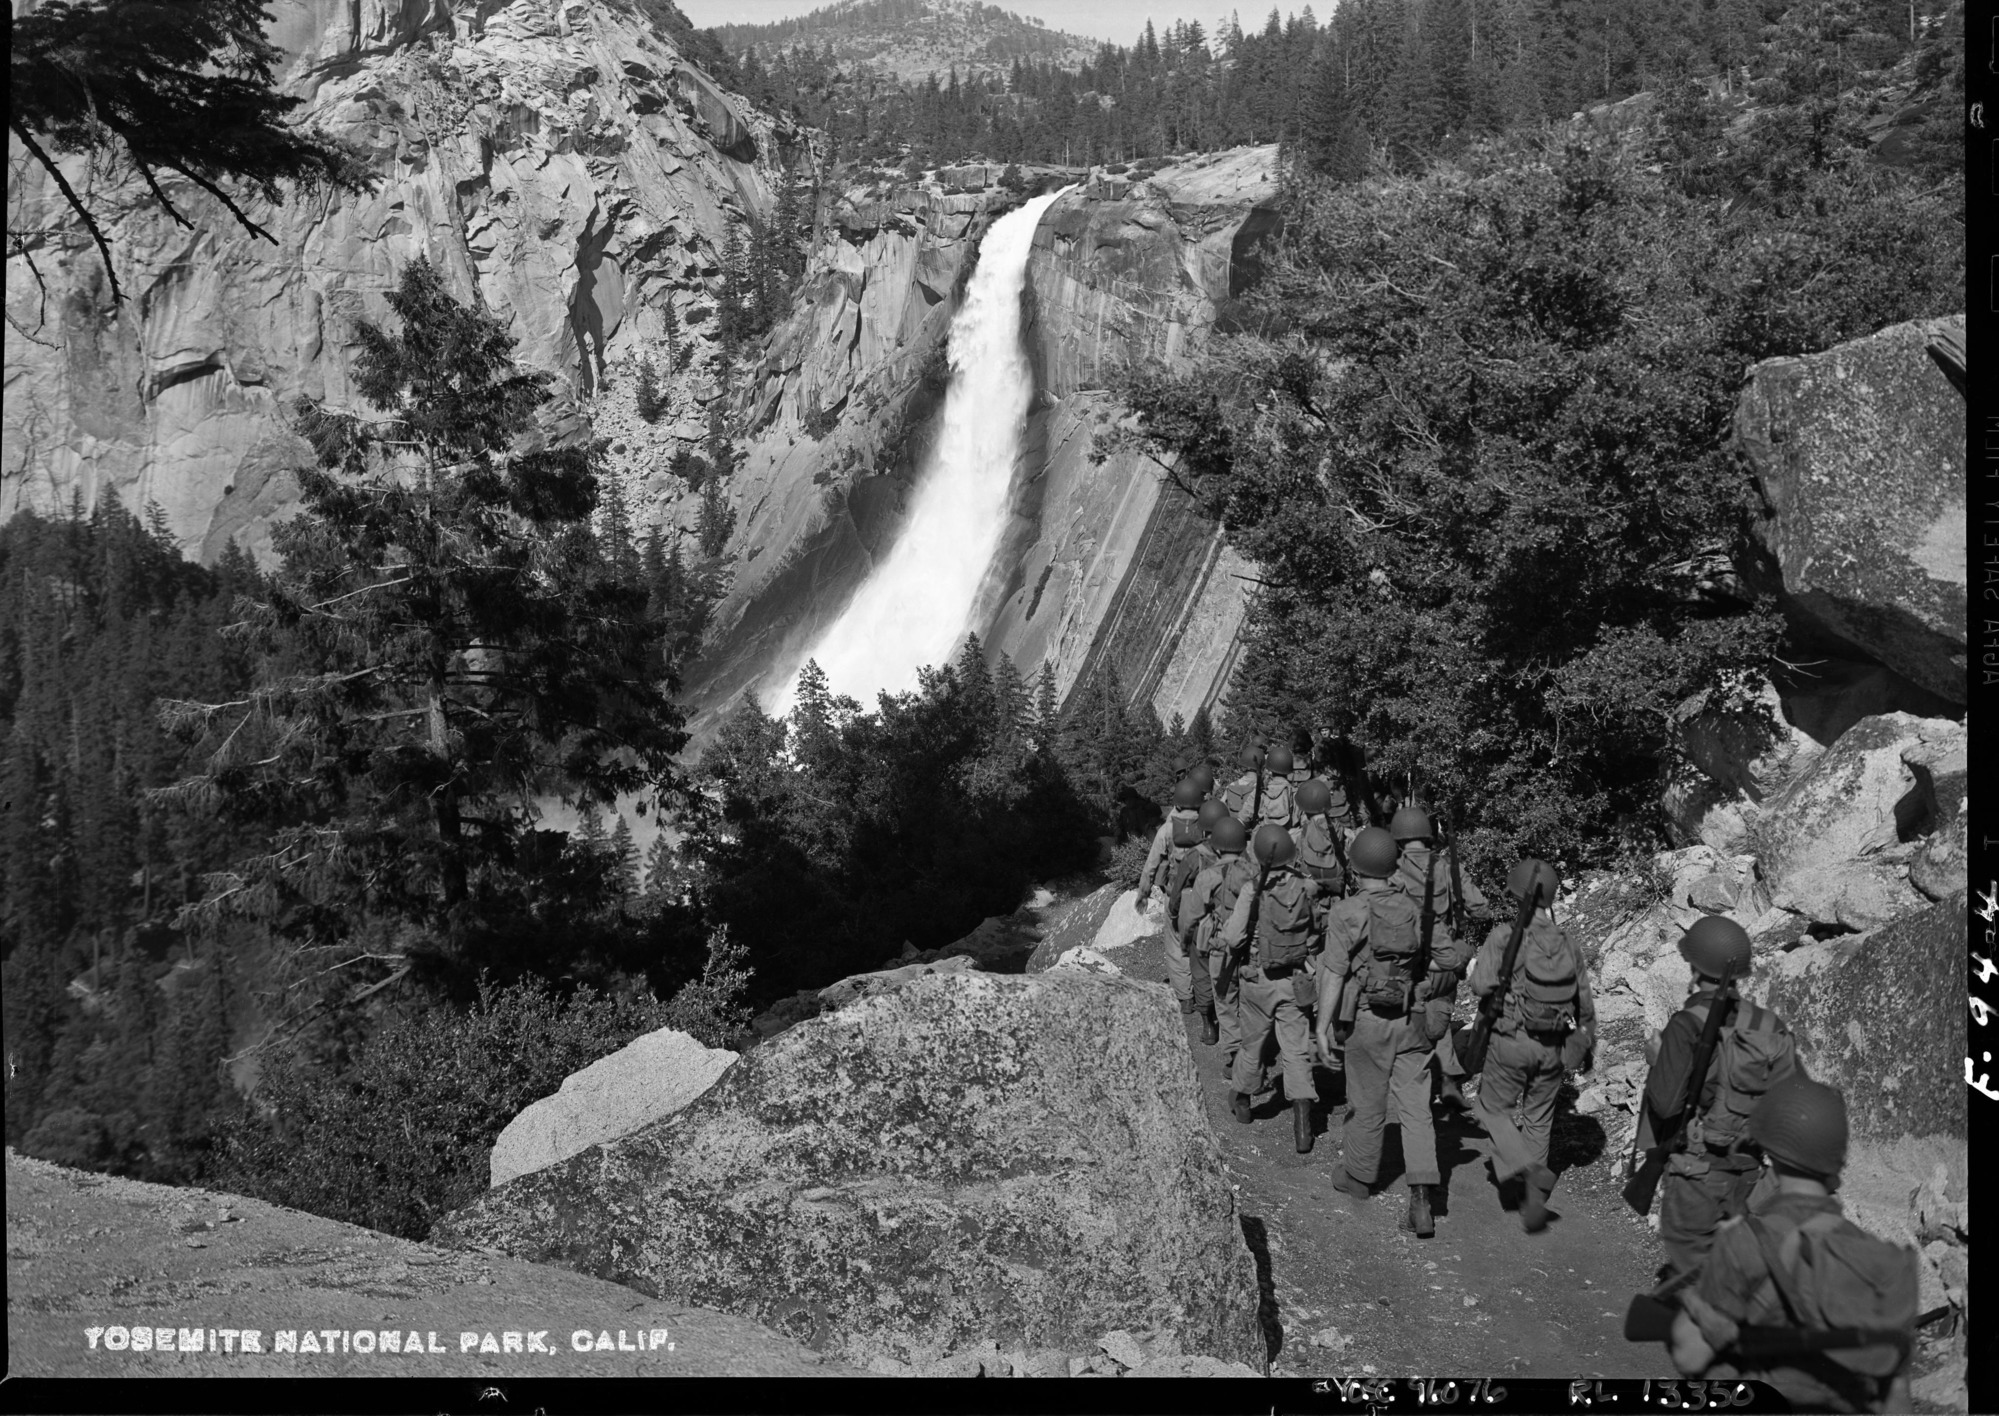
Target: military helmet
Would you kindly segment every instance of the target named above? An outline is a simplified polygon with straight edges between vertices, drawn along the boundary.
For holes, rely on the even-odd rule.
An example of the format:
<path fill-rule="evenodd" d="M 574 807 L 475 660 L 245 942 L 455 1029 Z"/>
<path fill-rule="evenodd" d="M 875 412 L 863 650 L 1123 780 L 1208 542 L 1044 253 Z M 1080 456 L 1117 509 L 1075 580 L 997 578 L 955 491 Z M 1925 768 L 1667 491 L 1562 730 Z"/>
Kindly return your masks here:
<path fill-rule="evenodd" d="M 1351 867 L 1357 874 L 1378 878 L 1386 878 L 1394 872 L 1400 849 L 1391 833 L 1378 827 L 1369 826 L 1357 833 L 1349 847 L 1347 854 Z"/>
<path fill-rule="evenodd" d="M 1238 764 L 1247 771 L 1254 771 L 1264 763 L 1264 754 L 1261 748 L 1253 744 L 1243 746 L 1237 755 Z"/>
<path fill-rule="evenodd" d="M 1520 860 L 1510 871 L 1507 878 L 1507 891 L 1516 899 L 1524 899 L 1530 891 L 1534 894 L 1536 907 L 1545 908 L 1551 906 L 1559 890 L 1559 875 L 1553 867 L 1544 861 L 1532 858 Z"/>
<path fill-rule="evenodd" d="M 1686 930 L 1679 942 L 1679 951 L 1700 974 L 1718 979 L 1727 971 L 1739 975 L 1748 972 L 1753 954 L 1750 938 L 1740 924 L 1721 916 L 1709 915 L 1698 920 Z"/>
<path fill-rule="evenodd" d="M 1227 804 L 1218 799 L 1210 799 L 1202 802 L 1199 808 L 1199 820 L 1201 825 L 1208 833 L 1212 834 L 1221 820 L 1231 819 Z"/>
<path fill-rule="evenodd" d="M 1842 1095 L 1836 1088 L 1808 1079 L 1799 1071 L 1768 1089 L 1748 1118 L 1748 1135 L 1772 1158 L 1807 1174 L 1830 1180 L 1844 1167 L 1849 1135 L 1847 1109 Z"/>
<path fill-rule="evenodd" d="M 1261 864 L 1269 866 L 1280 866 L 1290 861 L 1296 856 L 1296 845 L 1289 832 L 1275 823 L 1265 823 L 1257 828 L 1253 841 L 1254 853 Z"/>
<path fill-rule="evenodd" d="M 1399 808 L 1392 817 L 1389 830 L 1397 842 L 1413 839 L 1427 839 L 1434 835 L 1433 823 L 1428 813 L 1418 806 L 1410 805 Z"/>
<path fill-rule="evenodd" d="M 1287 744 L 1279 743 L 1270 747 L 1266 756 L 1265 763 L 1267 770 L 1278 775 L 1285 775 L 1291 772 L 1295 765 L 1295 759 L 1291 748 Z"/>
<path fill-rule="evenodd" d="M 1196 782 L 1189 778 L 1181 780 L 1175 787 L 1173 793 L 1173 804 L 1175 808 L 1191 810 L 1199 807 L 1206 794 Z"/>
<path fill-rule="evenodd" d="M 1312 778 L 1301 784 L 1296 791 L 1296 802 L 1300 811 L 1308 815 L 1323 813 L 1331 808 L 1331 790 L 1323 780 Z"/>
<path fill-rule="evenodd" d="M 1192 767 L 1187 774 L 1187 778 L 1199 786 L 1203 797 L 1211 795 L 1215 786 L 1215 779 L 1213 771 L 1207 763 L 1203 762 Z"/>
<path fill-rule="evenodd" d="M 1248 845 L 1248 832 L 1242 822 L 1232 816 L 1225 816 L 1211 828 L 1210 843 L 1217 852 L 1223 854 L 1240 854 Z"/>

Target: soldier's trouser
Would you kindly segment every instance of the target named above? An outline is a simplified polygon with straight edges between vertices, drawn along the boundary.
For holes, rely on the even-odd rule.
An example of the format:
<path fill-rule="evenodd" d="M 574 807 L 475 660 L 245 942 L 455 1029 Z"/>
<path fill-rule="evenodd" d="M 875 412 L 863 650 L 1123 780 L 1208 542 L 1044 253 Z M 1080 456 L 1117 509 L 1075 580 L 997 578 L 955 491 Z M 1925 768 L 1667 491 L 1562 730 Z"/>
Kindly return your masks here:
<path fill-rule="evenodd" d="M 1221 949 L 1214 949 L 1205 955 L 1225 1065 L 1231 1065 L 1240 1054 L 1242 1038 L 1237 970 Z"/>
<path fill-rule="evenodd" d="M 1254 1094 L 1261 1079 L 1262 1057 L 1267 1041 L 1275 1034 L 1287 1101 L 1313 1100 L 1316 1092 L 1310 1062 L 1310 1025 L 1307 1015 L 1298 1003 L 1293 975 L 1269 980 L 1260 969 L 1245 967 L 1238 981 L 1242 1041 L 1234 1063 L 1232 1086 L 1238 1092 Z"/>
<path fill-rule="evenodd" d="M 1493 1034 L 1475 1105 L 1492 1141 L 1494 1177 L 1502 1182 L 1531 1168 L 1546 1165 L 1555 1103 L 1564 1074 L 1559 1049 L 1519 1034 Z"/>
<path fill-rule="evenodd" d="M 1440 1179 L 1430 1107 L 1428 1067 L 1431 1049 L 1409 1017 L 1383 1018 L 1364 1006 L 1359 1011 L 1345 1049 L 1347 1094 L 1354 1113 L 1342 1132 L 1343 1161 L 1350 1176 L 1363 1183 L 1374 1184 L 1380 1169 L 1385 1127 L 1391 1105 L 1400 1126 L 1407 1183 L 1436 1184 Z"/>
<path fill-rule="evenodd" d="M 1189 957 L 1176 931 L 1170 928 L 1165 931 L 1164 952 L 1168 981 L 1183 1012 L 1194 1011 L 1196 1004 L 1192 983 Z"/>
<path fill-rule="evenodd" d="M 1683 1273 L 1702 1266 L 1711 1247 L 1722 1218 L 1745 1212 L 1748 1195 L 1757 1178 L 1757 1168 L 1735 1170 L 1712 1162 L 1709 1158 L 1684 1152 L 1670 1160 L 1659 1185 L 1659 1235 L 1669 1261 Z"/>
<path fill-rule="evenodd" d="M 1432 1054 L 1437 1060 L 1444 1076 L 1461 1078 L 1467 1075 L 1458 1059 L 1451 1029 L 1447 1024 L 1445 1032 L 1432 1049 Z"/>

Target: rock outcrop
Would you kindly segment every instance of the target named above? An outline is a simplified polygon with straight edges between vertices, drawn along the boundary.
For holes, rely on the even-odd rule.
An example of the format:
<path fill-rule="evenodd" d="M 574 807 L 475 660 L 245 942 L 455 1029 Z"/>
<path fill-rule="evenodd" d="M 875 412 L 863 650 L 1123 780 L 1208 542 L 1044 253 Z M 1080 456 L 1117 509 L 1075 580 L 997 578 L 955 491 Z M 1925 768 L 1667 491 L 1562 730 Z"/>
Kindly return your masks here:
<path fill-rule="evenodd" d="M 490 1157 L 490 1183 L 495 1187 L 681 1109 L 709 1088 L 737 1058 L 735 1052 L 709 1048 L 684 1032 L 662 1027 L 564 1079 L 556 1094 L 536 1101 L 515 1117 L 497 1138 Z"/>
<path fill-rule="evenodd" d="M 1922 907 L 1926 898 L 1910 880 L 1911 863 L 1940 818 L 1935 785 L 1940 767 L 1947 792 L 1953 783 L 1961 796 L 1966 770 L 1966 728 L 1959 723 L 1892 714 L 1857 723 L 1767 805 L 1754 830 L 1758 857 L 1770 882 L 1773 903 L 1812 922 L 1857 930 L 1874 929 Z"/>
<path fill-rule="evenodd" d="M 491 1249 L 608 1278 L 653 1295 L 748 1314 L 861 1365 L 883 1358 L 920 1367 L 988 1338 L 1003 1348 L 1088 1350 L 1110 1329 L 1265 1369 L 1255 1267 L 1242 1235 L 1216 1141 L 1204 1121 L 1181 1020 L 1163 988 L 1066 970 L 1038 976 L 935 974 L 807 1022 L 747 1054 L 713 1089 L 678 1114 L 496 1190 L 439 1223 L 435 1237 L 458 1248 Z"/>
<path fill-rule="evenodd" d="M 1815 355 L 1764 361 L 1752 369 L 1737 412 L 1736 432 L 1766 506 L 1755 535 L 1770 562 L 1763 572 L 1798 627 L 1828 647 L 1850 646 L 1922 688 L 1960 706 L 1967 702 L 1967 569 L 1963 397 L 1927 351 L 1938 340 L 1964 341 L 1963 317 L 1903 323 Z"/>
<path fill-rule="evenodd" d="M 286 12 L 273 33 L 290 49 L 293 88 L 312 97 L 299 116 L 364 147 L 379 183 L 373 194 L 302 196 L 276 208 L 243 193 L 244 209 L 276 238 L 275 246 L 245 234 L 212 199 L 171 178 L 165 185 L 196 226 L 180 229 L 132 182 L 95 189 L 130 300 L 115 308 L 95 249 L 63 220 L 59 195 L 31 163 L 10 196 L 10 219 L 69 232 L 36 252 L 47 300 L 21 256 L 9 260 L 4 452 L 0 452 L 0 516 L 115 491 L 130 508 L 157 501 L 185 551 L 212 559 L 230 537 L 261 551 L 272 523 L 293 511 L 305 446 L 287 431 L 282 412 L 299 394 L 351 406 L 355 320 L 386 318 L 383 297 L 408 259 L 427 253 L 461 298 L 476 298 L 509 322 L 523 363 L 558 375 L 572 400 L 590 401 L 626 354 L 660 335 L 670 305 L 687 340 L 705 346 L 728 219 L 770 209 L 770 152 L 785 132 L 720 91 L 639 14 L 565 0 L 405 0 L 336 5 L 314 1 Z M 675 514 L 657 481 L 636 497 L 648 519 Z M 698 406 L 680 432 L 701 435 Z"/>

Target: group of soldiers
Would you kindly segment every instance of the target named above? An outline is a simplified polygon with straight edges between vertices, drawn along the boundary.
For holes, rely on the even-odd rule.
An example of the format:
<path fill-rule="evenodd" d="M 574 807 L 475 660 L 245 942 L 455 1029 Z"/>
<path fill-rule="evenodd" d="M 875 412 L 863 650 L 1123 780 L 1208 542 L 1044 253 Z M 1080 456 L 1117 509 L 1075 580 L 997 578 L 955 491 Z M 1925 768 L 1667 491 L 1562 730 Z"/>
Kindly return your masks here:
<path fill-rule="evenodd" d="M 1268 1088 L 1272 1051 L 1299 1154 L 1313 1149 L 1314 1063 L 1344 1074 L 1347 1107 L 1332 1187 L 1359 1201 L 1377 1192 L 1387 1122 L 1399 1124 L 1410 1231 L 1431 1237 L 1439 1172 L 1432 1102 L 1472 1113 L 1490 1137 L 1493 1179 L 1529 1234 L 1545 1231 L 1557 1176 L 1548 1164 L 1556 1098 L 1568 1072 L 1590 1066 L 1597 1021 L 1581 943 L 1554 918 L 1560 877 L 1545 861 L 1520 860 L 1506 878 L 1512 907 L 1474 949 L 1471 920 L 1491 910 L 1428 811 L 1412 803 L 1382 812 L 1349 773 L 1314 774 L 1300 758 L 1319 755 L 1302 735 L 1297 750 L 1283 743 L 1243 747 L 1231 782 L 1199 764 L 1178 785 L 1137 884 L 1141 909 L 1156 891 L 1166 904 L 1166 972 L 1184 1013 L 1199 1015 L 1204 1045 L 1220 1047 L 1234 1120 L 1251 1125 L 1254 1100 Z M 1650 1068 L 1625 1197 L 1645 1213 L 1656 1189 L 1665 1263 L 1655 1292 L 1634 1301 L 1626 1335 L 1663 1342 L 1685 1376 L 1762 1378 L 1811 1410 L 1881 1410 L 1904 1398 L 1916 1303 L 1915 1253 L 1874 1238 L 1844 1219 L 1834 1192 L 1845 1157 L 1848 1119 L 1840 1092 L 1806 1078 L 1783 1020 L 1736 995 L 1751 963 L 1751 939 L 1734 921 L 1710 915 L 1687 929 L 1678 947 L 1693 971 L 1686 1004 L 1646 1046 Z M 1467 976 L 1479 1011 L 1470 1026 L 1453 1025 L 1459 988 Z"/>

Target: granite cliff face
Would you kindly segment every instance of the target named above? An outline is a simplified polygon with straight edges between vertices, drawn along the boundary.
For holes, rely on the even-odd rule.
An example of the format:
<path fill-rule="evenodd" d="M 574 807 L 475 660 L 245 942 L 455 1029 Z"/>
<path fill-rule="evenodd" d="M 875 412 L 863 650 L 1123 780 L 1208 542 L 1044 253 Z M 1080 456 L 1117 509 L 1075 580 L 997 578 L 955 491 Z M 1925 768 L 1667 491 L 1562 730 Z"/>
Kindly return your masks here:
<path fill-rule="evenodd" d="M 284 429 L 280 411 L 296 395 L 347 402 L 354 320 L 383 318 L 397 270 L 421 252 L 445 270 L 455 290 L 509 319 L 524 363 L 559 374 L 576 402 L 600 393 L 605 373 L 642 342 L 658 342 L 667 305 L 698 345 L 712 326 L 709 290 L 730 214 L 768 211 L 772 152 L 800 137 L 725 95 L 641 17 L 574 0 L 361 0 L 353 5 L 311 0 L 280 6 L 273 34 L 292 54 L 286 81 L 311 99 L 302 116 L 367 148 L 380 183 L 373 194 L 244 204 L 278 244 L 253 239 L 201 194 L 175 190 L 195 229 L 178 228 L 131 184 L 94 181 L 130 300 L 115 309 L 95 250 L 71 238 L 37 250 L 46 300 L 23 259 L 10 260 L 0 516 L 115 491 L 130 507 L 157 500 L 186 552 L 212 559 L 232 535 L 254 550 L 267 546 L 271 524 L 291 511 L 304 447 Z M 66 228 L 51 184 L 31 173 L 12 196 L 10 223 Z M 558 406 L 556 429 L 582 425 Z"/>

